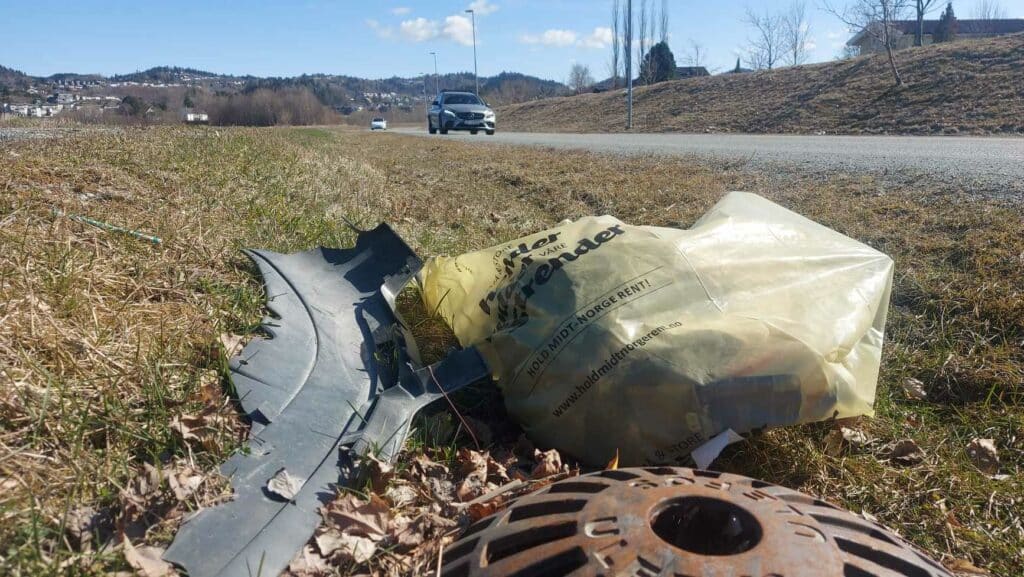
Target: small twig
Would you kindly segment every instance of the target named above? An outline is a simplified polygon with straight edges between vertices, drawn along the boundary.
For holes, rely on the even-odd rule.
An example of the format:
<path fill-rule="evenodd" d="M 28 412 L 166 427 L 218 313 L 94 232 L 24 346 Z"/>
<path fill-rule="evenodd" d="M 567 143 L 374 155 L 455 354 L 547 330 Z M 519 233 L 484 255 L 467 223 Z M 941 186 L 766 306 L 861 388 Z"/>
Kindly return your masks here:
<path fill-rule="evenodd" d="M 54 208 L 52 213 L 57 216 L 62 216 L 72 220 L 86 224 L 108 231 L 122 233 L 143 240 L 147 241 L 155 245 L 161 244 L 162 240 L 158 237 L 146 234 L 136 230 L 129 229 L 97 220 L 88 217 L 66 213 L 60 209 Z"/>
<path fill-rule="evenodd" d="M 480 444 L 469 424 L 461 414 L 448 395 L 444 388 L 438 381 L 432 370 L 432 366 L 428 365 L 428 371 L 433 381 L 449 404 L 456 415 L 471 437 L 477 450 L 481 449 Z"/>

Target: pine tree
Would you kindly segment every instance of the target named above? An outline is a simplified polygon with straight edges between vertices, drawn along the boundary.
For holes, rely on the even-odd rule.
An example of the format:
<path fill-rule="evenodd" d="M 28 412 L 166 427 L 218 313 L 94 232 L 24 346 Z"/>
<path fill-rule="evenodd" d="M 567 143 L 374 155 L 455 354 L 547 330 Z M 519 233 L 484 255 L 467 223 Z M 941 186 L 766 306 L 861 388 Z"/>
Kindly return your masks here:
<path fill-rule="evenodd" d="M 953 10 L 952 2 L 949 2 L 940 19 L 937 25 L 936 31 L 933 37 L 933 43 L 948 42 L 955 40 L 958 27 L 957 20 Z"/>
<path fill-rule="evenodd" d="M 655 83 L 673 79 L 677 76 L 676 62 L 674 56 L 666 42 L 660 42 L 651 47 L 651 48 L 644 57 L 641 66 L 641 78 L 646 79 L 648 83 Z"/>

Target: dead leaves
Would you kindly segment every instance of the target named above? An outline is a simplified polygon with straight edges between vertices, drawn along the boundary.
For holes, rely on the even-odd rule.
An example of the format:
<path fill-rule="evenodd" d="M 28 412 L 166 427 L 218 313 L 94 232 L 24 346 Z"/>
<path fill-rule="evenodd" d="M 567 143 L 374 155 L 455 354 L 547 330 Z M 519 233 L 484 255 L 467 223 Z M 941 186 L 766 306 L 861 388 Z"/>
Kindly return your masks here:
<path fill-rule="evenodd" d="M 912 466 L 921 463 L 925 458 L 925 453 L 913 439 L 903 439 L 893 444 L 888 455 L 889 460 L 894 463 L 906 466 Z"/>
<path fill-rule="evenodd" d="M 218 476 L 211 477 L 183 462 L 173 462 L 158 467 L 147 463 L 121 492 L 119 512 L 109 532 L 116 531 L 123 548 L 125 559 L 139 574 L 150 576 L 177 575 L 177 572 L 161 573 L 169 565 L 160 560 L 163 550 L 155 547 L 133 546 L 132 542 L 143 541 L 155 527 L 175 527 L 189 510 L 213 504 L 229 495 L 226 482 Z M 73 517 L 69 516 L 69 523 L 74 522 L 73 536 L 83 544 L 95 539 L 103 541 L 103 532 L 108 531 L 103 526 L 101 513 L 88 517 L 89 511 L 81 511 Z"/>
<path fill-rule="evenodd" d="M 349 562 L 364 563 L 376 553 L 378 544 L 390 533 L 391 517 L 388 504 L 382 499 L 373 494 L 365 501 L 352 494 L 346 494 L 340 496 L 321 510 L 326 525 L 315 538 L 316 545 L 323 557 L 335 563 Z"/>
<path fill-rule="evenodd" d="M 1008 475 L 999 475 L 1000 463 L 997 449 L 993 439 L 981 438 L 975 438 L 968 445 L 965 451 L 972 462 L 982 473 L 991 478 L 998 480 L 1003 480 L 1009 477 Z"/>
<path fill-rule="evenodd" d="M 124 558 L 140 577 L 177 577 L 178 573 L 171 564 L 163 561 L 162 556 L 165 550 L 159 547 L 147 546 L 134 547 L 129 539 L 125 538 L 122 542 Z"/>
<path fill-rule="evenodd" d="M 915 378 L 908 378 L 903 381 L 903 390 L 907 398 L 914 400 L 927 400 L 928 396 L 923 382 Z"/>
<path fill-rule="evenodd" d="M 280 468 L 272 478 L 267 481 L 266 489 L 270 492 L 288 501 L 293 501 L 300 491 L 306 480 L 299 477 L 291 475 L 285 468 Z"/>
<path fill-rule="evenodd" d="M 358 565 L 365 564 L 381 551 L 387 550 L 387 562 L 406 569 L 422 560 L 429 551 L 437 552 L 441 547 L 433 543 L 443 534 L 455 526 L 455 522 L 424 509 L 406 514 L 394 514 L 388 502 L 374 494 L 364 498 L 351 494 L 342 494 L 321 510 L 324 524 L 313 539 L 322 559 L 332 565 Z M 291 564 L 297 568 L 318 568 L 317 562 L 299 559 L 309 554 L 306 549 Z"/>
<path fill-rule="evenodd" d="M 461 502 L 470 501 L 496 488 L 501 484 L 510 480 L 505 466 L 497 462 L 488 451 L 475 451 L 468 449 L 460 449 L 458 456 L 460 464 L 459 470 L 463 477 L 456 490 L 456 495 Z"/>
<path fill-rule="evenodd" d="M 223 348 L 225 357 L 229 359 L 233 357 L 241 351 L 243 347 L 245 339 L 244 336 L 231 333 L 222 333 L 219 338 L 220 343 Z"/>
<path fill-rule="evenodd" d="M 536 479 L 540 479 L 557 474 L 562 471 L 562 466 L 561 457 L 557 450 L 552 449 L 547 451 L 535 450 L 534 455 L 536 464 L 531 473 L 531 478 Z"/>
<path fill-rule="evenodd" d="M 510 450 L 477 451 L 466 448 L 460 449 L 449 464 L 440 463 L 423 453 L 402 456 L 403 464 L 395 466 L 370 455 L 359 457 L 360 476 L 368 491 L 366 495 L 344 493 L 320 510 L 324 523 L 311 541 L 292 561 L 287 574 L 299 577 L 316 577 L 337 572 L 339 568 L 358 574 L 384 575 L 401 574 L 433 574 L 440 550 L 458 534 L 458 529 L 488 515 L 501 511 L 517 498 L 575 473 L 563 463 L 557 451 L 538 451 L 524 441 L 521 456 Z"/>
<path fill-rule="evenodd" d="M 237 418 L 232 415 L 229 408 L 220 406 L 209 406 L 197 415 L 184 414 L 173 417 L 170 423 L 170 429 L 176 433 L 182 440 L 192 448 L 201 448 L 208 451 L 220 451 L 224 442 L 230 434 L 234 432 L 238 424 Z"/>
<path fill-rule="evenodd" d="M 992 574 L 988 570 L 975 566 L 970 560 L 951 558 L 943 561 L 943 565 L 956 576 L 988 576 Z"/>
<path fill-rule="evenodd" d="M 837 422 L 834 428 L 826 435 L 824 445 L 824 452 L 831 456 L 839 456 L 847 450 L 859 450 L 867 446 L 870 440 L 866 433 L 852 425 L 848 426 L 845 424 Z"/>

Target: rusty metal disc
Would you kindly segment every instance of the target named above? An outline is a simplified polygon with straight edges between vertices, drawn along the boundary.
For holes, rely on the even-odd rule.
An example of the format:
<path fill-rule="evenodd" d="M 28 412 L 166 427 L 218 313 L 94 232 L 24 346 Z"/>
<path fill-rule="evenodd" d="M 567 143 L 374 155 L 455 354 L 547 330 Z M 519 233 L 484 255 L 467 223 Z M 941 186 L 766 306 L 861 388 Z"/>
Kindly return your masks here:
<path fill-rule="evenodd" d="M 784 577 L 948 577 L 951 573 L 888 530 L 817 499 L 789 489 L 742 476 L 684 468 L 662 467 L 610 470 L 564 480 L 518 500 L 506 510 L 477 522 L 443 553 L 444 577 L 508 576 L 521 577 L 587 576 Z"/>

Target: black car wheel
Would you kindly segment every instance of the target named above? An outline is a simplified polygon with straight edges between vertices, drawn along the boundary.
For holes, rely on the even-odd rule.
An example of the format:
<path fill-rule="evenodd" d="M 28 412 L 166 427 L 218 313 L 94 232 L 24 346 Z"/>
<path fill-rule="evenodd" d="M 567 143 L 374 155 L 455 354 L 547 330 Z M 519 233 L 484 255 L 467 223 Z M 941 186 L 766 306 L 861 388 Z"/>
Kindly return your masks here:
<path fill-rule="evenodd" d="M 433 125 L 433 124 L 428 118 L 428 130 L 429 134 L 436 134 L 437 130 Z"/>
<path fill-rule="evenodd" d="M 491 136 L 495 134 L 495 130 L 487 130 L 486 133 L 487 135 Z"/>

